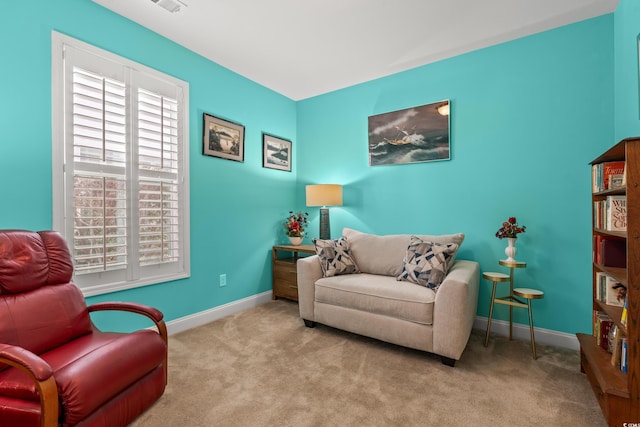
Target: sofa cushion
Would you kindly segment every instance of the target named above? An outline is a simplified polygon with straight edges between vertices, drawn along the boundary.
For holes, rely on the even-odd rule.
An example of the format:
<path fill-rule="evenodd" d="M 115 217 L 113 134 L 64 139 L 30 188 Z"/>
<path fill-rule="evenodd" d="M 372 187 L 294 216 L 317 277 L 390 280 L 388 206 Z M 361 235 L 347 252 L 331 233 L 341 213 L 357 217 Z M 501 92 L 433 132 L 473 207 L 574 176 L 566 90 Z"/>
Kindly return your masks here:
<path fill-rule="evenodd" d="M 433 306 L 436 294 L 430 289 L 412 284 L 408 282 L 398 282 L 394 277 L 359 273 L 348 275 L 322 278 L 316 281 L 315 288 L 315 302 L 338 306 L 377 314 L 422 324 L 431 325 L 433 320 Z"/>
<path fill-rule="evenodd" d="M 407 249 L 401 273 L 398 275 L 397 280 L 411 282 L 432 289 L 435 293 L 444 279 L 452 264 L 458 249 L 458 245 L 454 243 L 448 243 L 444 244 L 431 242 L 426 242 L 415 236 L 411 236 L 410 244 Z"/>
<path fill-rule="evenodd" d="M 325 240 L 313 239 L 316 252 L 319 257 L 324 277 L 329 277 L 338 275 L 358 273 L 359 271 L 358 267 L 350 255 L 350 251 L 345 238 L 341 237 L 340 239 L 334 240 Z"/>
<path fill-rule="evenodd" d="M 349 228 L 343 228 L 343 235 L 347 240 L 351 256 L 361 272 L 396 277 L 402 272 L 403 260 L 410 242 L 411 235 L 407 234 L 385 235 L 375 235 L 363 233 Z M 454 243 L 460 246 L 464 239 L 464 234 L 458 232 L 457 234 L 439 235 L 416 235 L 422 240 L 437 243 Z"/>

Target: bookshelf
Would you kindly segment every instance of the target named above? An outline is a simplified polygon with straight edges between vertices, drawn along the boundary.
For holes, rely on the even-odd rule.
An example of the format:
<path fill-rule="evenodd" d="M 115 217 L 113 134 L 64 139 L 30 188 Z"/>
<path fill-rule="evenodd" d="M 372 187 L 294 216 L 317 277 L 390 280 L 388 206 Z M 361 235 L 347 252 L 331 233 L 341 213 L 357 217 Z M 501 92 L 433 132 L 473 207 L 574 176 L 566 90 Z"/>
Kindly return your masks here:
<path fill-rule="evenodd" d="M 577 334 L 580 345 L 581 371 L 586 374 L 608 424 L 614 426 L 640 422 L 640 186 L 640 137 L 623 139 L 590 163 L 593 165 L 624 160 L 626 171 L 626 185 L 619 188 L 593 192 L 591 205 L 612 195 L 626 195 L 627 231 L 610 231 L 592 226 L 592 237 L 598 236 L 622 238 L 626 240 L 626 268 L 615 268 L 592 262 L 592 296 L 594 312 L 605 312 L 615 323 L 619 330 L 628 340 L 628 372 L 624 373 L 611 363 L 611 354 L 599 346 L 593 334 Z M 604 272 L 627 287 L 628 315 L 626 331 L 621 322 L 622 308 L 610 305 L 598 300 L 596 277 L 597 272 Z"/>

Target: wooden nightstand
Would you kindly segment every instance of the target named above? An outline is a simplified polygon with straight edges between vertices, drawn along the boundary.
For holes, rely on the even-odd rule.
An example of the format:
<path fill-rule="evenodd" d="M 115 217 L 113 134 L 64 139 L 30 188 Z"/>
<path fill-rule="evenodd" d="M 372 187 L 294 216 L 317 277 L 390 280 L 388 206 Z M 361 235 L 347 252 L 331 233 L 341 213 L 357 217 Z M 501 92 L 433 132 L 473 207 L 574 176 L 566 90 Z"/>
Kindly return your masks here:
<path fill-rule="evenodd" d="M 307 254 L 315 254 L 315 247 L 312 245 L 301 245 L 297 246 L 289 245 L 277 245 L 272 247 L 272 286 L 273 290 L 272 299 L 280 297 L 298 301 L 297 278 L 297 268 L 296 263 L 300 253 Z M 279 257 L 278 251 L 288 252 L 287 256 Z"/>

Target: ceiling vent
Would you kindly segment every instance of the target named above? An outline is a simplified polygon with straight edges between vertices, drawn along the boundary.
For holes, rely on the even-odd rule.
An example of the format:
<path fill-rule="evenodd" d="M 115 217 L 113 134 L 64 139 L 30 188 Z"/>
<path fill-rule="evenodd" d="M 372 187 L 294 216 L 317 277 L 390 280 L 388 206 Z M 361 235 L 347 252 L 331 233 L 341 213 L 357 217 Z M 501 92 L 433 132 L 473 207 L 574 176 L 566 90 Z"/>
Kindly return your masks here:
<path fill-rule="evenodd" d="M 154 3 L 168 11 L 172 13 L 175 13 L 180 11 L 181 6 L 187 6 L 186 4 L 178 0 L 150 0 Z"/>

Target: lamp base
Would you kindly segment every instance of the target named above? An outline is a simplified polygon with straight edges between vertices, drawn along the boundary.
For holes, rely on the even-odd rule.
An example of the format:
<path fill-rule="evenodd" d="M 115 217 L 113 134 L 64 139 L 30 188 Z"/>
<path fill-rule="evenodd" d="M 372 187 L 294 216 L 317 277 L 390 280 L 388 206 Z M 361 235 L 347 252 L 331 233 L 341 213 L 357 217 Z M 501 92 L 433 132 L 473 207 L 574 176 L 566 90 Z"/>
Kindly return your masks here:
<path fill-rule="evenodd" d="M 330 240 L 330 229 L 329 208 L 320 208 L 320 231 L 319 238 L 322 240 Z"/>

